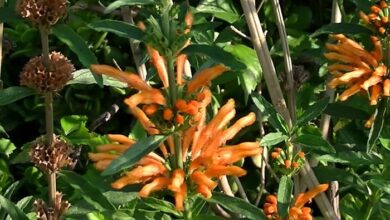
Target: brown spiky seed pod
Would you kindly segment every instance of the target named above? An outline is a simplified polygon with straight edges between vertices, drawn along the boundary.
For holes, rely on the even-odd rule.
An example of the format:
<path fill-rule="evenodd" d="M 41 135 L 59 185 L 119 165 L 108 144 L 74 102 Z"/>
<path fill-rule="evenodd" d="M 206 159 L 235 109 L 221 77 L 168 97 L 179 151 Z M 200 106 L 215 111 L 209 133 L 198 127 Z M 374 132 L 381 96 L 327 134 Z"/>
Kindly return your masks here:
<path fill-rule="evenodd" d="M 48 147 L 44 140 L 40 140 L 36 141 L 32 147 L 30 154 L 33 163 L 44 172 L 49 174 L 53 173 L 58 172 L 61 168 L 66 167 L 73 169 L 77 161 L 78 151 L 71 148 L 67 143 L 62 140 L 55 138 L 51 147 Z"/>
<path fill-rule="evenodd" d="M 35 57 L 31 59 L 24 67 L 21 74 L 20 81 L 21 85 L 25 85 L 26 86 L 37 90 L 42 93 L 47 92 L 53 91 L 57 91 L 61 90 L 64 86 L 72 77 L 72 72 L 75 70 L 73 65 L 71 63 L 66 57 L 59 52 L 54 51 L 49 55 L 50 59 L 49 66 L 46 70 L 43 60 L 43 56 Z"/>
<path fill-rule="evenodd" d="M 33 205 L 34 209 L 37 214 L 37 219 L 39 220 L 58 219 L 67 211 L 70 206 L 69 202 L 65 200 L 63 200 L 63 194 L 59 192 L 56 192 L 56 196 L 54 208 L 48 207 L 44 201 L 40 199 L 36 200 L 35 200 Z"/>
<path fill-rule="evenodd" d="M 56 24 L 60 18 L 64 16 L 66 12 L 66 8 L 67 0 L 18 0 L 17 5 L 17 10 L 21 16 L 36 25 L 50 26 Z"/>

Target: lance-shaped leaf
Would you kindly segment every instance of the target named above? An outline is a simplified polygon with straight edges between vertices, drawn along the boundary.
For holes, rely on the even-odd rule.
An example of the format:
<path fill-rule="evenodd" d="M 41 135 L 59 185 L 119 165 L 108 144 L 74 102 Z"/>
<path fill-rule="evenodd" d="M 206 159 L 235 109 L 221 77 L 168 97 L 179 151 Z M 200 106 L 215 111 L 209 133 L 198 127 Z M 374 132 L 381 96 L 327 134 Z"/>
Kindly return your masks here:
<path fill-rule="evenodd" d="M 203 45 L 192 44 L 192 45 L 187 46 L 182 52 L 186 54 L 204 55 L 209 57 L 216 62 L 221 63 L 230 68 L 233 70 L 242 70 L 246 68 L 244 64 L 239 61 L 230 53 L 217 46 Z"/>
<path fill-rule="evenodd" d="M 237 213 L 244 216 L 249 219 L 258 220 L 266 219 L 261 209 L 249 203 L 242 199 L 234 197 L 229 196 L 221 193 L 213 192 L 213 196 L 209 199 L 206 200 L 213 203 L 216 203 L 229 210 L 235 213 Z"/>
<path fill-rule="evenodd" d="M 2 106 L 10 104 L 24 98 L 35 94 L 35 91 L 32 89 L 25 87 L 20 87 L 14 86 L 16 87 L 9 87 L 0 91 L 0 106 Z"/>
<path fill-rule="evenodd" d="M 24 220 L 28 220 L 29 218 L 11 201 L 4 197 L 5 196 L 0 195 L 0 210 L 3 211 L 3 210 L 12 218 L 10 219 Z"/>
<path fill-rule="evenodd" d="M 75 53 L 76 53 L 80 61 L 84 66 L 89 68 L 91 64 L 97 64 L 98 62 L 96 57 L 92 51 L 88 48 L 88 46 L 82 38 L 68 26 L 64 24 L 56 24 L 52 29 L 52 30 L 54 34 L 58 39 L 64 43 Z M 94 77 L 99 86 L 103 86 L 103 80 L 101 75 L 93 74 Z"/>
<path fill-rule="evenodd" d="M 372 31 L 365 27 L 361 25 L 349 23 L 332 23 L 323 26 L 312 34 L 311 33 L 311 37 L 315 37 L 322 34 L 340 33 L 343 34 L 364 34 L 368 35 L 372 34 Z"/>
<path fill-rule="evenodd" d="M 130 168 L 142 158 L 160 146 L 160 145 L 167 137 L 168 136 L 160 135 L 156 135 L 154 136 L 150 136 L 140 140 L 127 150 L 118 158 L 112 162 L 102 174 L 104 176 L 111 175 L 119 172 L 123 170 L 123 169 Z"/>
<path fill-rule="evenodd" d="M 127 6 L 142 5 L 152 4 L 156 2 L 153 0 L 117 0 L 108 5 L 104 11 L 104 13 L 110 13 L 115 10 L 123 6 Z"/>
<path fill-rule="evenodd" d="M 142 31 L 137 27 L 128 23 L 120 21 L 106 19 L 108 20 L 100 20 L 90 23 L 88 26 L 93 29 L 97 31 L 101 31 L 108 32 L 112 33 L 120 37 L 130 38 L 138 40 L 142 39 L 144 35 L 144 32 Z"/>
<path fill-rule="evenodd" d="M 382 131 L 386 117 L 386 113 L 389 107 L 388 104 L 389 103 L 388 99 L 383 99 L 378 106 L 378 107 L 375 112 L 376 116 L 375 115 L 375 119 L 370 131 L 367 143 L 367 152 L 371 152 L 375 145 L 375 144 L 379 137 Z"/>
<path fill-rule="evenodd" d="M 329 102 L 329 98 L 327 97 L 325 97 L 314 104 L 310 106 L 303 112 L 302 116 L 298 118 L 296 127 L 299 127 L 304 125 L 310 121 L 314 119 L 322 113 L 325 109 Z"/>
<path fill-rule="evenodd" d="M 288 209 L 290 205 L 291 198 L 293 187 L 293 182 L 289 176 L 282 176 L 282 178 L 280 180 L 277 196 L 278 204 L 277 203 L 278 209 L 278 213 L 282 218 L 286 216 L 288 213 Z"/>
<path fill-rule="evenodd" d="M 285 134 L 289 133 L 288 132 L 288 127 L 286 123 L 280 114 L 276 112 L 276 111 L 272 105 L 265 98 L 258 94 L 252 94 L 252 99 L 254 103 L 261 113 L 263 117 L 268 117 L 268 121 L 274 128 L 275 129 Z"/>
<path fill-rule="evenodd" d="M 115 208 L 111 202 L 103 195 L 97 187 L 82 176 L 72 171 L 61 171 L 60 176 L 61 178 L 65 180 L 66 183 L 70 184 L 73 188 L 81 191 L 81 194 L 87 203 L 91 204 L 93 207 L 100 211 L 109 210 L 115 209 Z"/>

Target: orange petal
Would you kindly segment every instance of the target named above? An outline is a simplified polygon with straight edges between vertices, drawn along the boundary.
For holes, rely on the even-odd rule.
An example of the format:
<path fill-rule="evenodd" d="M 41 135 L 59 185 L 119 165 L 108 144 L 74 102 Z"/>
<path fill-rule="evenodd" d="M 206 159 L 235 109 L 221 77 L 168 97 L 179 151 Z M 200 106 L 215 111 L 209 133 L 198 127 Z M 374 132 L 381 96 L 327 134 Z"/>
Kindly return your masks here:
<path fill-rule="evenodd" d="M 170 179 L 165 177 L 156 177 L 151 183 L 144 185 L 139 193 L 139 196 L 145 198 L 143 197 L 148 197 L 150 193 L 166 188 L 170 181 Z"/>
<path fill-rule="evenodd" d="M 114 142 L 118 142 L 118 143 L 131 145 L 135 143 L 135 140 L 130 139 L 126 136 L 121 134 L 108 134 L 107 136 L 110 141 Z"/>
<path fill-rule="evenodd" d="M 390 79 L 385 79 L 383 83 L 383 95 L 386 96 L 390 96 Z"/>
<path fill-rule="evenodd" d="M 205 171 L 205 173 L 206 175 L 210 177 L 218 177 L 226 175 L 237 176 L 242 176 L 246 174 L 246 170 L 242 169 L 241 167 L 235 166 L 229 166 L 215 165 L 210 167 Z"/>
<path fill-rule="evenodd" d="M 185 54 L 181 54 L 177 57 L 176 62 L 177 70 L 176 68 L 177 76 L 177 83 L 178 85 L 182 85 L 183 83 L 183 79 L 185 63 L 187 59 L 187 55 Z"/>
<path fill-rule="evenodd" d="M 381 94 L 382 87 L 379 85 L 375 85 L 371 87 L 370 106 L 371 105 L 376 105 L 378 102 L 378 100 Z"/>
<path fill-rule="evenodd" d="M 205 185 L 198 185 L 197 188 L 197 192 L 204 196 L 206 198 L 210 198 L 212 196 L 212 192 L 211 192 L 210 188 L 209 188 Z"/>
<path fill-rule="evenodd" d="M 112 161 L 113 160 L 101 160 L 97 161 L 94 165 L 94 167 L 97 169 L 95 170 L 101 171 L 105 170 L 109 165 Z"/>
<path fill-rule="evenodd" d="M 206 85 L 209 82 L 218 76 L 225 72 L 229 70 L 230 69 L 221 64 L 218 64 L 212 67 L 208 68 L 207 68 L 203 70 L 196 74 L 192 80 L 188 83 L 187 93 L 189 94 L 193 92 L 201 87 Z"/>
<path fill-rule="evenodd" d="M 151 61 L 154 66 L 155 67 L 160 78 L 165 88 L 169 86 L 167 69 L 164 58 L 160 55 L 158 51 L 153 48 L 149 46 L 147 46 L 147 50 L 151 58 Z"/>
<path fill-rule="evenodd" d="M 108 160 L 114 160 L 120 156 L 118 155 L 107 153 L 88 153 L 88 155 L 89 159 L 93 161 Z"/>
<path fill-rule="evenodd" d="M 185 183 L 184 182 L 181 186 L 179 191 L 174 193 L 175 202 L 175 206 L 177 210 L 182 211 L 184 210 L 184 201 L 187 195 L 187 187 Z"/>
<path fill-rule="evenodd" d="M 382 81 L 382 78 L 380 76 L 374 75 L 373 75 L 362 84 L 361 87 L 362 88 L 367 91 L 369 88 L 370 87 L 377 84 Z"/>
<path fill-rule="evenodd" d="M 359 78 L 365 74 L 368 73 L 373 72 L 369 69 L 359 69 L 349 72 L 346 73 L 337 79 L 343 82 L 348 82 L 353 79 L 358 78 Z"/>
<path fill-rule="evenodd" d="M 132 87 L 138 90 L 143 91 L 151 91 L 154 89 L 146 83 L 146 82 L 141 79 L 141 77 L 136 74 L 132 73 L 126 72 L 121 71 L 113 67 L 106 65 L 102 65 L 92 64 L 90 67 L 91 71 L 98 74 L 107 75 L 118 79 L 128 84 L 129 87 Z"/>
<path fill-rule="evenodd" d="M 315 187 L 309 191 L 304 193 L 301 193 L 296 199 L 294 206 L 295 207 L 299 208 L 299 209 L 303 207 L 306 203 L 312 199 L 320 193 L 326 191 L 328 188 L 328 184 L 322 184 Z"/>
<path fill-rule="evenodd" d="M 168 185 L 168 189 L 169 189 L 174 192 L 178 192 L 180 189 L 180 188 L 184 182 L 185 174 L 183 170 L 181 169 L 175 169 L 177 170 L 173 171 L 172 177 L 171 180 L 172 180 L 170 184 Z"/>
<path fill-rule="evenodd" d="M 105 152 L 112 151 L 116 151 L 121 153 L 125 151 L 129 148 L 130 148 L 131 145 L 117 144 L 107 144 L 103 145 L 100 145 L 96 147 L 96 150 L 99 152 Z"/>
<path fill-rule="evenodd" d="M 343 92 L 339 97 L 340 100 L 343 101 L 347 100 L 349 97 L 357 93 L 361 90 L 361 83 L 359 82 L 355 84 L 348 89 Z"/>
<path fill-rule="evenodd" d="M 213 181 L 210 177 L 206 176 L 203 172 L 199 171 L 196 171 L 191 174 L 191 179 L 195 184 L 200 185 L 205 185 L 209 188 L 212 189 L 216 187 L 217 185 L 217 183 Z"/>

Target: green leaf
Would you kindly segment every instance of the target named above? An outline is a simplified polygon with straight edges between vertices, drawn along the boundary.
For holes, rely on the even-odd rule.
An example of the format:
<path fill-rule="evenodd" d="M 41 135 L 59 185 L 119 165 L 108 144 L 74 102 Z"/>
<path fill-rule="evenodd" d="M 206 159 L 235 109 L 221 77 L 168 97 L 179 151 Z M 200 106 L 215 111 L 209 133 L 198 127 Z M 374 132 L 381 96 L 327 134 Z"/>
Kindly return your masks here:
<path fill-rule="evenodd" d="M 237 213 L 251 219 L 257 220 L 266 219 L 261 209 L 249 203 L 242 199 L 234 197 L 231 197 L 222 193 L 214 192 L 211 198 L 206 200 L 207 201 L 218 204 L 230 211 Z"/>
<path fill-rule="evenodd" d="M 353 119 L 356 120 L 366 120 L 369 116 L 366 112 L 360 109 L 350 106 L 348 106 L 343 103 L 342 103 L 336 102 L 338 103 L 329 103 L 323 113 L 336 117 Z"/>
<path fill-rule="evenodd" d="M 314 119 L 322 113 L 325 109 L 329 102 L 329 98 L 327 97 L 324 98 L 318 101 L 314 104 L 308 107 L 298 119 L 297 122 L 296 127 L 298 127 L 298 128 L 304 125 Z"/>
<path fill-rule="evenodd" d="M 22 21 L 21 17 L 20 17 L 16 14 L 16 10 L 14 8 L 8 7 L 1 7 L 0 10 L 0 22 L 6 23 Z"/>
<path fill-rule="evenodd" d="M 78 130 L 82 127 L 85 127 L 87 121 L 87 117 L 85 116 L 76 115 L 72 115 L 70 116 L 63 116 L 65 117 L 61 118 L 60 123 L 65 135 L 67 135 L 73 132 Z"/>
<path fill-rule="evenodd" d="M 144 202 L 146 206 L 150 207 L 156 210 L 162 211 L 163 212 L 172 214 L 177 216 L 180 217 L 182 216 L 182 213 L 177 211 L 175 207 L 172 203 L 166 201 L 151 197 L 150 197 L 143 199 L 143 203 Z"/>
<path fill-rule="evenodd" d="M 230 45 L 224 48 L 227 51 L 234 55 L 238 60 L 246 65 L 246 69 L 239 71 L 238 77 L 245 94 L 245 103 L 247 103 L 248 97 L 256 88 L 261 79 L 262 71 L 260 64 L 255 51 L 253 49 L 241 44 L 237 44 L 235 45 Z"/>
<path fill-rule="evenodd" d="M 230 0 L 221 0 L 217 1 L 213 0 L 203 0 L 198 6 L 197 8 L 196 8 L 198 12 L 209 13 L 216 17 L 221 19 L 230 23 L 233 23 L 238 20 L 240 15 L 239 14 L 234 6 L 233 2 Z"/>
<path fill-rule="evenodd" d="M 118 206 L 126 204 L 133 201 L 133 200 L 138 199 L 138 193 L 136 192 L 130 192 L 112 191 L 108 191 L 103 193 L 103 195 L 114 205 Z"/>
<path fill-rule="evenodd" d="M 74 78 L 67 83 L 68 85 L 73 84 L 82 84 L 87 85 L 92 84 L 96 84 L 96 81 L 93 74 L 90 70 L 91 69 L 81 69 L 72 73 L 73 77 Z M 112 77 L 109 77 L 105 75 L 102 76 L 103 80 L 103 85 L 112 87 L 117 88 L 128 88 L 127 84 L 120 81 Z"/>
<path fill-rule="evenodd" d="M 35 91 L 32 89 L 25 87 L 20 87 L 14 86 L 16 87 L 9 87 L 0 91 L 0 106 L 4 106 L 12 103 L 24 98 L 35 94 Z"/>
<path fill-rule="evenodd" d="M 282 218 L 286 216 L 288 213 L 288 209 L 290 205 L 291 198 L 293 187 L 293 182 L 289 176 L 282 176 L 282 178 L 280 179 L 278 191 L 277 195 L 278 205 L 277 203 L 278 213 Z"/>
<path fill-rule="evenodd" d="M 107 19 L 108 20 L 100 20 L 90 23 L 88 26 L 93 29 L 97 31 L 101 31 L 108 32 L 112 33 L 120 37 L 130 38 L 138 40 L 141 40 L 145 34 L 144 33 L 144 32 L 137 27 L 126 22 L 119 21 L 115 20 L 111 20 Z"/>
<path fill-rule="evenodd" d="M 195 54 L 196 55 L 204 55 L 209 57 L 218 63 L 221 63 L 230 68 L 233 70 L 242 70 L 246 68 L 244 64 L 236 59 L 237 58 L 230 53 L 225 51 L 219 47 L 215 46 L 205 45 L 196 44 L 192 44 L 188 46 L 182 51 L 182 52 L 189 55 Z"/>
<path fill-rule="evenodd" d="M 24 220 L 29 220 L 29 219 L 16 205 L 6 198 L 4 196 L 0 195 L 0 207 L 8 213 L 11 218 L 11 219 Z"/>
<path fill-rule="evenodd" d="M 141 140 L 136 143 L 130 148 L 124 152 L 121 156 L 113 161 L 112 162 L 102 174 L 104 176 L 111 175 L 119 172 L 123 170 L 124 169 L 129 168 L 131 167 L 143 157 L 157 148 L 167 137 L 168 136 L 160 135 L 156 135 L 154 136 L 150 136 Z"/>
<path fill-rule="evenodd" d="M 272 127 L 278 131 L 283 133 L 284 134 L 288 134 L 287 124 L 279 113 L 277 113 L 273 106 L 262 96 L 259 94 L 252 94 L 252 99 L 254 103 L 261 113 L 263 117 L 268 117 L 268 121 L 272 126 Z"/>
<path fill-rule="evenodd" d="M 143 5 L 147 5 L 155 3 L 155 1 L 153 0 L 117 0 L 108 5 L 104 11 L 104 13 L 108 14 L 119 8 L 123 6 Z"/>
<path fill-rule="evenodd" d="M 333 163 L 348 164 L 352 166 L 358 166 L 376 164 L 378 165 L 383 163 L 381 159 L 373 154 L 364 153 L 362 152 L 349 151 L 345 152 L 339 152 L 336 154 L 327 154 L 316 157 L 317 160 L 323 163 Z"/>
<path fill-rule="evenodd" d="M 12 152 L 16 149 L 15 145 L 8 139 L 2 138 L 0 140 L 0 154 L 5 154 L 8 158 L 11 153 L 12 155 Z"/>
<path fill-rule="evenodd" d="M 282 133 L 280 132 L 272 132 L 274 133 L 269 133 L 262 138 L 260 144 L 262 146 L 272 146 L 277 144 L 288 139 L 288 137 Z"/>
<path fill-rule="evenodd" d="M 362 209 L 365 202 L 363 202 L 359 199 L 360 198 L 349 193 L 341 199 L 340 204 L 340 210 L 343 217 L 343 219 L 349 220 L 360 219 L 365 215 L 363 210 Z"/>
<path fill-rule="evenodd" d="M 3 126 L 0 124 L 0 134 L 2 134 L 6 137 L 8 138 L 9 136 Z"/>
<path fill-rule="evenodd" d="M 367 152 L 371 152 L 372 150 L 375 146 L 376 142 L 378 139 L 380 135 L 384 125 L 386 113 L 388 106 L 388 99 L 382 99 L 382 100 L 379 104 L 375 112 L 375 119 L 373 124 L 371 127 L 368 138 L 367 145 Z"/>
<path fill-rule="evenodd" d="M 113 205 L 100 191 L 94 184 L 89 182 L 87 179 L 80 175 L 76 173 L 71 171 L 68 171 L 62 170 L 59 175 L 64 181 L 65 182 L 69 184 L 75 189 L 79 190 L 84 199 L 90 204 L 100 211 L 108 210 L 112 210 L 116 208 Z"/>
<path fill-rule="evenodd" d="M 98 63 L 97 59 L 93 52 L 90 50 L 88 46 L 82 38 L 73 30 L 68 26 L 64 24 L 58 24 L 51 28 L 54 34 L 57 38 L 68 46 L 73 52 L 77 54 L 79 60 L 84 66 L 89 68 L 91 64 L 95 64 Z M 94 77 L 96 81 L 99 86 L 102 86 L 103 84 L 102 76 L 100 75 L 94 74 Z"/>
<path fill-rule="evenodd" d="M 197 215 L 192 218 L 194 220 L 207 220 L 205 219 L 210 220 L 223 220 L 224 218 L 213 215 L 207 214 L 200 214 L 202 215 Z"/>
<path fill-rule="evenodd" d="M 315 37 L 322 34 L 339 33 L 344 34 L 364 34 L 368 35 L 372 34 L 372 31 L 362 25 L 349 23 L 332 23 L 323 26 L 312 34 L 309 36 L 314 37 Z"/>
<path fill-rule="evenodd" d="M 325 140 L 320 136 L 309 134 L 303 134 L 296 137 L 292 142 L 297 143 L 303 145 L 302 148 L 305 152 L 309 152 L 326 153 L 336 153 L 336 152 L 332 145 L 331 145 Z"/>
<path fill-rule="evenodd" d="M 34 201 L 34 197 L 32 196 L 29 196 L 25 197 L 20 200 L 16 203 L 16 205 L 20 210 L 24 211 L 24 209 L 30 205 Z"/>

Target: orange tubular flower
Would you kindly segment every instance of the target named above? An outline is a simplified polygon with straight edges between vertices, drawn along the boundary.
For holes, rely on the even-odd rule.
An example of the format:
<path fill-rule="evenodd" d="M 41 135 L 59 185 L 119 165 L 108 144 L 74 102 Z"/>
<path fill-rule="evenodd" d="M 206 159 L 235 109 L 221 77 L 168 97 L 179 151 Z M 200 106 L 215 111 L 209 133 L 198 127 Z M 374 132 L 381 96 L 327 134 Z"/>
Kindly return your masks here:
<path fill-rule="evenodd" d="M 235 116 L 236 112 L 234 105 L 234 100 L 230 100 L 221 108 L 213 119 L 207 125 L 206 121 L 207 107 L 211 102 L 212 96 L 207 84 L 216 77 L 229 70 L 226 66 L 219 64 L 202 70 L 198 73 L 188 82 L 183 78 L 184 64 L 187 59 L 186 55 L 178 54 L 176 58 L 177 72 L 176 81 L 177 85 L 169 85 L 166 62 L 164 57 L 154 48 L 146 45 L 152 64 L 156 69 L 163 85 L 162 88 L 153 88 L 136 75 L 127 73 L 106 65 L 91 65 L 92 71 L 99 74 L 105 74 L 125 82 L 131 87 L 140 91 L 123 101 L 129 108 L 131 113 L 137 118 L 143 127 L 150 135 L 161 134 L 171 135 L 159 147 L 163 157 L 155 152 L 151 152 L 140 160 L 130 169 L 124 172 L 121 177 L 112 183 L 112 188 L 121 189 L 130 184 L 142 184 L 143 186 L 139 193 L 140 197 L 146 197 L 156 191 L 165 189 L 169 190 L 174 197 L 177 210 L 183 210 L 188 190 L 196 189 L 196 191 L 207 198 L 212 197 L 212 190 L 217 186 L 219 178 L 226 175 L 239 176 L 245 175 L 246 171 L 242 167 L 232 165 L 244 158 L 261 154 L 262 150 L 258 142 L 245 142 L 237 145 L 225 146 L 227 141 L 233 139 L 236 134 L 245 127 L 252 125 L 256 119 L 255 114 L 251 113 L 241 118 L 229 127 L 227 126 Z M 111 143 L 99 146 L 96 153 L 88 153 L 97 170 L 104 170 L 117 158 L 133 145 L 134 141 L 122 135 L 108 135 Z M 180 99 L 167 103 L 173 96 L 164 96 L 172 91 L 167 87 L 180 85 L 176 95 Z M 186 16 L 186 34 L 192 25 L 192 16 L 189 12 Z M 184 163 L 183 168 L 171 160 L 171 156 L 182 157 Z M 179 138 L 182 155 L 175 155 L 180 152 L 175 149 L 177 140 L 173 138 L 172 132 Z M 144 24 L 139 24 L 140 29 L 145 30 Z"/>
<path fill-rule="evenodd" d="M 337 62 L 337 63 L 328 66 L 329 72 L 332 73 L 334 78 L 328 83 L 329 87 L 334 88 L 343 85 L 347 89 L 338 97 L 342 102 L 361 91 L 365 91 L 370 94 L 370 105 L 376 105 L 382 96 L 386 96 L 388 91 L 385 91 L 387 80 L 389 80 L 388 70 L 387 66 L 383 64 L 383 59 L 381 42 L 375 37 L 370 37 L 374 46 L 374 51 L 367 51 L 363 46 L 341 34 L 331 36 L 333 39 L 337 40 L 337 44 L 326 44 L 326 48 L 331 51 L 323 55 L 328 59 Z M 381 10 L 377 6 L 371 9 L 374 10 Z"/>
<path fill-rule="evenodd" d="M 313 219 L 311 213 L 311 209 L 308 207 L 304 207 L 305 204 L 309 202 L 320 193 L 326 191 L 328 188 L 328 184 L 322 184 L 315 187 L 307 192 L 299 194 L 296 198 L 294 203 L 292 205 L 289 210 L 289 220 L 306 220 Z M 266 202 L 263 206 L 264 213 L 267 217 L 267 219 L 280 219 L 277 209 L 277 200 L 276 196 L 272 195 L 267 195 Z"/>

